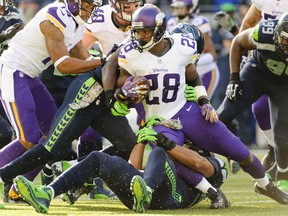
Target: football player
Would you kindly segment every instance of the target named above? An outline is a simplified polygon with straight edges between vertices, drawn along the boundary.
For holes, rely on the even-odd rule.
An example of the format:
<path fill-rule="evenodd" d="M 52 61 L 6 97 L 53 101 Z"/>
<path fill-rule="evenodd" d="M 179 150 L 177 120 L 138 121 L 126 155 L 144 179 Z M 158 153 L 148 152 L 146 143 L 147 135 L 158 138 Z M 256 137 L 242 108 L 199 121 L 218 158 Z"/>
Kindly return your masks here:
<path fill-rule="evenodd" d="M 240 27 L 235 26 L 234 22 L 229 15 L 222 12 L 216 13 L 215 18 L 220 24 L 231 32 L 235 35 L 237 35 L 239 31 L 241 32 L 249 28 L 257 25 L 261 21 L 277 19 L 284 13 L 288 10 L 288 5 L 287 1 L 275 0 L 271 1 L 267 0 L 252 0 L 252 4 L 249 9 L 248 13 L 246 14 Z M 275 142 L 274 139 L 274 134 L 271 128 L 270 115 L 269 110 L 268 99 L 267 95 L 262 95 L 256 102 L 252 104 L 252 111 L 257 122 L 264 135 L 268 142 L 268 152 L 261 161 L 267 174 L 272 180 L 275 180 L 275 175 L 277 168 L 277 164 L 275 160 L 274 151 Z M 281 188 L 288 191 L 288 186 L 283 181 Z"/>
<path fill-rule="evenodd" d="M 265 172 L 258 158 L 251 153 L 243 143 L 228 130 L 222 122 L 218 121 L 218 116 L 208 100 L 206 91 L 196 70 L 195 65 L 199 56 L 199 50 L 196 48 L 202 45 L 190 35 L 184 34 L 174 34 L 170 36 L 165 36 L 166 24 L 165 14 L 155 6 L 151 5 L 146 5 L 134 12 L 132 19 L 132 40 L 123 45 L 118 56 L 118 60 L 120 68 L 120 79 L 125 80 L 127 77 L 137 75 L 145 76 L 151 83 L 149 96 L 143 102 L 147 117 L 161 116 L 166 119 L 178 119 L 182 125 L 182 129 L 179 129 L 185 136 L 199 147 L 208 151 L 214 152 L 230 158 L 238 162 L 243 170 L 252 176 L 256 180 L 255 189 L 256 192 L 267 196 L 282 204 L 288 204 L 288 195 L 279 189 L 265 176 Z M 106 64 L 104 73 L 109 73 L 110 76 L 103 77 L 103 83 L 110 106 L 120 114 L 125 114 L 124 110 L 125 104 L 118 101 L 114 102 L 112 91 L 114 83 L 110 83 L 108 78 L 115 76 L 115 71 L 112 70 L 114 61 L 114 68 L 117 69 L 115 61 L 116 57 L 109 58 L 110 69 Z M 163 128 L 148 128 L 141 129 L 138 133 L 138 142 L 155 141 L 159 139 L 158 134 L 162 133 L 179 145 L 183 144 L 178 135 L 169 128 L 161 127 Z M 185 98 L 185 90 L 186 82 L 195 88 L 198 104 L 194 102 L 187 102 Z"/>
<path fill-rule="evenodd" d="M 67 191 L 73 187 L 77 187 L 85 183 L 89 179 L 97 177 L 101 177 L 109 187 L 113 190 L 120 200 L 127 208 L 132 210 L 137 213 L 143 213 L 150 209 L 159 209 L 163 210 L 185 208 L 198 203 L 207 196 L 211 199 L 216 197 L 215 193 L 209 193 L 205 196 L 185 179 L 178 175 L 178 172 L 183 173 L 190 179 L 197 178 L 197 173 L 187 167 L 193 166 L 200 161 L 205 161 L 205 166 L 199 168 L 205 172 L 209 170 L 210 181 L 215 187 L 219 187 L 227 177 L 227 171 L 222 160 L 210 156 L 204 157 L 195 152 L 183 147 L 177 146 L 174 142 L 174 147 L 167 151 L 168 154 L 178 161 L 177 166 L 169 158 L 162 147 L 155 147 L 150 153 L 145 170 L 141 172 L 142 166 L 142 162 L 145 144 L 139 142 L 134 148 L 129 159 L 129 163 L 120 157 L 114 156 L 110 156 L 102 152 L 95 151 L 90 154 L 83 160 L 65 172 L 49 185 L 42 187 L 37 186 L 23 177 L 19 175 L 16 180 L 17 187 L 21 195 L 34 207 L 37 212 L 48 213 L 50 203 L 53 198 Z M 219 208 L 219 206 L 211 205 L 210 208 Z M 165 143 L 157 142 L 156 144 L 160 146 Z M 226 204 L 230 204 L 224 196 Z M 183 163 L 186 159 L 190 163 Z"/>
<path fill-rule="evenodd" d="M 93 48 L 94 44 L 97 42 L 100 47 L 101 54 L 98 52 L 97 56 L 102 55 L 106 57 L 109 52 L 114 45 L 119 43 L 130 36 L 131 17 L 133 12 L 142 5 L 142 1 L 138 0 L 111 0 L 108 5 L 101 6 L 97 11 L 98 16 L 93 16 L 85 25 L 84 35 L 82 40 L 85 47 L 89 49 Z M 41 74 L 41 78 L 55 100 L 58 107 L 62 104 L 67 89 L 69 85 L 76 76 L 65 76 L 56 70 L 55 71 L 53 66 Z M 77 148 L 78 157 L 81 158 L 89 154 L 93 150 L 102 150 L 102 140 L 96 132 L 89 127 L 80 138 Z M 41 176 L 43 183 L 48 185 L 53 179 L 52 167 L 48 164 L 41 173 Z M 101 191 L 100 186 L 95 190 Z M 92 50 L 93 53 L 97 52 Z"/>
<path fill-rule="evenodd" d="M 208 97 L 210 99 L 212 98 L 215 91 L 219 82 L 220 76 L 219 70 L 216 62 L 217 60 L 217 56 L 214 45 L 212 41 L 211 36 L 212 30 L 209 21 L 206 17 L 199 15 L 200 10 L 198 6 L 198 0 L 173 0 L 170 6 L 172 11 L 172 17 L 168 20 L 167 25 L 167 29 L 170 33 L 174 27 L 179 23 L 190 23 L 196 26 L 201 30 L 204 35 L 205 45 L 203 53 L 200 58 L 197 64 L 197 70 L 200 76 L 207 91 Z"/>
<path fill-rule="evenodd" d="M 271 123 L 275 138 L 275 156 L 277 163 L 277 171 L 276 175 L 277 183 L 282 189 L 286 189 L 283 186 L 287 185 L 288 177 L 287 170 L 288 165 L 287 150 L 286 121 L 286 114 L 285 110 L 287 106 L 285 93 L 287 85 L 285 69 L 287 65 L 287 33 L 288 19 L 287 12 L 281 16 L 280 20 L 270 21 L 261 23 L 254 28 L 248 29 L 237 35 L 233 41 L 232 45 L 230 61 L 230 69 L 231 73 L 230 80 L 230 84 L 236 87 L 229 89 L 232 98 L 228 99 L 228 94 L 219 109 L 219 118 L 226 122 L 232 120 L 241 110 L 257 100 L 262 95 L 268 95 L 270 103 L 270 107 Z M 254 50 L 251 57 L 240 71 L 239 66 L 239 54 L 243 49 Z M 241 96 L 238 92 L 242 92 Z"/>

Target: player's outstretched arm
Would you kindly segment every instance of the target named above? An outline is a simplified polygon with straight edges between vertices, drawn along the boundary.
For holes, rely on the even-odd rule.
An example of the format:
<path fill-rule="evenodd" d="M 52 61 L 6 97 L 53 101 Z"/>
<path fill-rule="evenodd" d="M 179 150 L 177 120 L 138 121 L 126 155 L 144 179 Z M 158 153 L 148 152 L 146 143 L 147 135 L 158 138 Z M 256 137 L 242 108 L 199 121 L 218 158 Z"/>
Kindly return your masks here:
<path fill-rule="evenodd" d="M 69 56 L 69 53 L 66 46 L 64 42 L 64 36 L 60 29 L 58 28 L 47 19 L 40 24 L 40 28 L 45 38 L 45 41 L 48 53 L 54 63 L 54 65 L 61 73 L 66 74 L 78 74 L 87 72 L 97 67 L 102 65 L 102 62 L 100 58 L 97 58 L 87 61 L 75 58 Z M 90 56 L 87 52 L 87 58 Z"/>

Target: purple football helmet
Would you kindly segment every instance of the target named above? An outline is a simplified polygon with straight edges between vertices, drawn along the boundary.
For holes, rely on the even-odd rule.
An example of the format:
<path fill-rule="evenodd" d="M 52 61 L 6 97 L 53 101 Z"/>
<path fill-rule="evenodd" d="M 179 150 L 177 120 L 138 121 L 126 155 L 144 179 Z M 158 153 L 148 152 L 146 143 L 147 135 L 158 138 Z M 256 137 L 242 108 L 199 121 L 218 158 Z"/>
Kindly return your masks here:
<path fill-rule="evenodd" d="M 274 37 L 275 49 L 278 54 L 286 59 L 287 62 L 288 56 L 288 12 L 287 12 L 281 16 L 275 29 Z"/>
<path fill-rule="evenodd" d="M 144 6 L 135 11 L 132 17 L 131 34 L 132 41 L 134 41 L 137 45 L 137 49 L 141 52 L 145 49 L 149 50 L 150 49 L 157 43 L 162 39 L 166 30 L 166 19 L 165 15 L 159 8 L 154 5 L 150 4 L 145 4 Z M 138 39 L 137 38 L 137 30 L 144 30 L 146 29 L 152 29 L 153 31 L 153 35 L 150 41 L 146 41 Z"/>
<path fill-rule="evenodd" d="M 199 0 L 172 0 L 172 2 L 170 5 L 172 11 L 172 15 L 175 17 L 177 17 L 181 20 L 185 18 L 190 16 L 192 14 L 198 14 L 199 12 L 198 4 Z"/>
<path fill-rule="evenodd" d="M 203 53 L 205 43 L 204 42 L 204 37 L 203 33 L 199 30 L 199 28 L 192 24 L 188 23 L 180 23 L 176 25 L 171 32 L 171 34 L 177 33 L 190 34 L 192 38 L 196 40 L 197 44 L 197 52 L 198 54 L 202 54 L 202 51 Z"/>
<path fill-rule="evenodd" d="M 69 11 L 71 12 L 75 19 L 75 20 L 78 24 L 82 24 L 85 22 L 87 22 L 87 20 L 83 20 L 81 16 L 81 11 L 89 12 L 90 13 L 90 17 L 95 16 L 96 18 L 98 9 L 102 4 L 102 0 L 65 0 Z M 85 7 L 82 6 L 82 2 L 85 2 L 94 5 L 94 9 L 92 11 L 88 11 Z"/>
<path fill-rule="evenodd" d="M 143 4 L 142 0 L 109 0 L 109 3 L 114 13 L 116 13 L 119 18 L 129 22 L 131 22 L 132 13 L 125 10 L 125 4 L 137 3 L 135 9 L 137 9 L 143 5 Z"/>

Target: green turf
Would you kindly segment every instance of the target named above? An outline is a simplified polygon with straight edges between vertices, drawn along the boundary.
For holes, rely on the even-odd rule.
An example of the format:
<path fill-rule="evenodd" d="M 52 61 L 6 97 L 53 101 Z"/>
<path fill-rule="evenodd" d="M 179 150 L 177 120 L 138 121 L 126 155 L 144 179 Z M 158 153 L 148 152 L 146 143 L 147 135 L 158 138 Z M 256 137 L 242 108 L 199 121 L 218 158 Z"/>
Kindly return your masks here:
<path fill-rule="evenodd" d="M 191 208 L 180 210 L 155 211 L 149 210 L 145 215 L 189 215 L 220 215 L 235 216 L 240 215 L 251 216 L 255 215 L 264 216 L 284 216 L 288 215 L 288 206 L 281 205 L 268 198 L 258 194 L 253 191 L 253 187 L 254 183 L 250 177 L 242 171 L 235 175 L 230 174 L 227 180 L 224 184 L 222 188 L 231 203 L 231 207 L 226 209 L 214 210 L 209 210 L 210 203 L 208 200 L 204 200 L 199 204 Z M 69 206 L 58 198 L 54 199 L 50 207 L 48 215 L 63 216 L 61 215 L 74 216 L 83 216 L 125 215 L 134 215 L 134 213 L 121 204 L 118 200 L 89 200 L 87 196 L 80 199 L 77 203 L 72 206 Z M 25 204 L 5 204 L 5 209 L 0 209 L 0 216 L 13 216 L 17 215 L 24 216 L 42 215 L 35 212 L 33 208 Z M 263 151 L 261 152 L 257 152 L 258 155 L 263 155 Z"/>

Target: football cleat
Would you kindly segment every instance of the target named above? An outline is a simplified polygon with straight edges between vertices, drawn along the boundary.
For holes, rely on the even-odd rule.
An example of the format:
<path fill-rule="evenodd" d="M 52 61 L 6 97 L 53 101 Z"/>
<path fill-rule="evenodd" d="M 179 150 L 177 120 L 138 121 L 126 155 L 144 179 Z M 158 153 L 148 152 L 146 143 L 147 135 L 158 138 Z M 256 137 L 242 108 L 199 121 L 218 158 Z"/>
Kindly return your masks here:
<path fill-rule="evenodd" d="M 288 194 L 285 192 L 276 187 L 273 183 L 274 182 L 270 182 L 265 188 L 258 187 L 256 183 L 254 189 L 255 192 L 266 196 L 271 198 L 281 204 L 288 204 Z"/>
<path fill-rule="evenodd" d="M 3 190 L 2 188 L 3 194 L 3 198 L 2 196 L 3 202 L 8 203 L 9 201 L 9 191 L 13 183 L 12 181 L 6 181 L 8 182 L 4 182 L 3 185 Z"/>
<path fill-rule="evenodd" d="M 283 191 L 288 192 L 288 181 L 286 180 L 278 180 L 276 183 L 276 185 L 279 189 Z"/>
<path fill-rule="evenodd" d="M 152 199 L 152 191 L 146 184 L 144 180 L 141 176 L 140 176 L 137 175 L 132 178 L 130 186 L 130 191 L 131 189 L 134 200 L 133 211 L 137 213 L 145 213 L 147 210 L 149 206 Z"/>
<path fill-rule="evenodd" d="M 211 201 L 210 209 L 215 209 L 226 208 L 230 206 L 230 203 L 224 194 L 220 189 L 216 189 L 218 190 L 216 192 L 213 188 L 209 188 L 206 195 Z"/>
<path fill-rule="evenodd" d="M 93 191 L 96 187 L 95 185 L 86 183 L 83 186 L 72 189 L 67 192 L 61 196 L 61 197 L 63 201 L 68 203 L 69 205 L 73 205 L 83 194 L 87 194 L 87 195 Z"/>
<path fill-rule="evenodd" d="M 49 208 L 50 203 L 52 198 L 52 191 L 45 186 L 37 186 L 32 182 L 28 180 L 24 177 L 22 176 L 18 176 L 15 181 L 18 191 L 22 198 L 26 200 L 29 204 L 31 204 L 36 211 L 36 212 L 43 213 L 47 213 Z"/>
<path fill-rule="evenodd" d="M 48 175 L 42 170 L 41 169 L 40 175 L 40 179 L 41 185 L 49 185 L 54 179 L 54 174 L 50 175 Z"/>
<path fill-rule="evenodd" d="M 266 175 L 270 180 L 274 181 L 276 179 L 277 163 L 275 160 L 274 152 L 274 148 L 272 146 L 268 145 L 268 149 L 269 148 L 267 153 L 263 158 L 261 162 L 264 168 Z"/>
<path fill-rule="evenodd" d="M 95 178 L 94 181 L 94 183 L 96 187 L 90 194 L 90 196 L 89 194 L 90 199 L 103 199 L 114 198 L 116 195 L 112 192 L 104 187 L 103 184 L 103 180 L 99 178 Z"/>
<path fill-rule="evenodd" d="M 16 185 L 15 183 L 13 184 L 12 185 L 9 191 L 9 198 L 10 200 L 18 203 L 18 202 L 21 203 L 25 203 L 30 204 L 24 200 L 20 195 L 17 188 L 16 189 Z"/>

